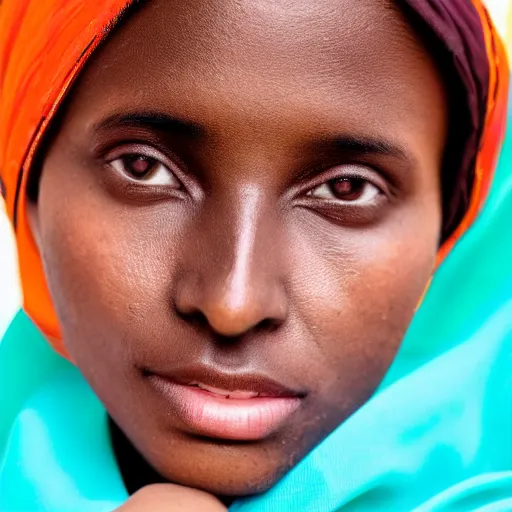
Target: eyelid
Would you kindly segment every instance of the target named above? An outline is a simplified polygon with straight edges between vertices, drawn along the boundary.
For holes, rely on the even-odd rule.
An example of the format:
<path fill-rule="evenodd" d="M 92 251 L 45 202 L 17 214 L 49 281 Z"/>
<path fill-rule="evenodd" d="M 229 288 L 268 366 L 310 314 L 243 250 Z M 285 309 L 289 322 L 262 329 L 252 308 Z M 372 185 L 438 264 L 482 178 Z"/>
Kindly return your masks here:
<path fill-rule="evenodd" d="M 123 143 L 108 151 L 104 158 L 109 163 L 126 156 L 131 155 L 140 155 L 157 161 L 163 164 L 171 170 L 173 171 L 178 166 L 159 150 L 147 145 L 144 145 L 139 143 L 133 144 L 127 143 Z"/>
<path fill-rule="evenodd" d="M 150 145 L 137 142 L 132 143 L 124 142 L 115 146 L 106 152 L 103 159 L 108 165 L 116 160 L 129 155 L 140 155 L 154 160 L 160 163 L 166 167 L 174 174 L 176 178 L 196 201 L 202 199 L 203 195 L 202 189 L 197 181 L 190 176 L 190 174 L 183 170 L 186 167 L 181 160 L 173 155 L 172 157 L 167 156 L 164 152 Z"/>
<path fill-rule="evenodd" d="M 301 196 L 316 188 L 333 180 L 344 178 L 350 178 L 361 179 L 367 181 L 371 184 L 376 187 L 384 194 L 390 197 L 393 195 L 392 189 L 386 179 L 377 170 L 372 170 L 368 166 L 352 164 L 334 166 L 323 172 L 318 173 L 314 178 L 310 179 L 296 187 L 294 193 L 295 196 Z"/>

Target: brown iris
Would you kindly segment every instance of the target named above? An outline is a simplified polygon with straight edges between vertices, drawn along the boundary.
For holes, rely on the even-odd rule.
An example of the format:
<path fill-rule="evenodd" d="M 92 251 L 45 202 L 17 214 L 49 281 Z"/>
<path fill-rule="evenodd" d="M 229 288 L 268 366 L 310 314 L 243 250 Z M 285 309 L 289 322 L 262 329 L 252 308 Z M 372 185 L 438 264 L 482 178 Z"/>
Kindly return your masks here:
<path fill-rule="evenodd" d="M 141 155 L 129 155 L 122 158 L 127 173 L 133 177 L 137 179 L 142 179 L 148 176 L 154 169 L 156 162 L 153 158 L 148 157 Z"/>
<path fill-rule="evenodd" d="M 358 178 L 338 178 L 338 179 L 329 181 L 328 186 L 333 195 L 338 199 L 349 201 L 354 201 L 360 198 L 363 194 L 366 183 L 366 180 Z"/>

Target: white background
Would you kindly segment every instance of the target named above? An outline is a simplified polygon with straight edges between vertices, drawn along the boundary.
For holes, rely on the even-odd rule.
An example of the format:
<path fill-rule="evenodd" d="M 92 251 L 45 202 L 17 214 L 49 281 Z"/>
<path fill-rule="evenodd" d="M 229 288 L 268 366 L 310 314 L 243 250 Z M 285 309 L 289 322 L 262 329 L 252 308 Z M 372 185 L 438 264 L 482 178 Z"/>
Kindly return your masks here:
<path fill-rule="evenodd" d="M 12 231 L 6 217 L 1 198 L 0 199 L 0 339 L 13 316 L 19 308 L 21 303 L 21 295 L 19 290 L 18 277 Z M 497 25 L 500 30 L 505 33 L 507 22 L 507 14 L 509 5 L 511 4 L 511 0 L 488 0 L 487 2 Z"/>
<path fill-rule="evenodd" d="M 20 297 L 18 282 L 15 252 L 11 227 L 7 220 L 2 200 L 0 197 L 0 339 L 2 338 L 4 331 L 15 313 L 19 309 Z"/>

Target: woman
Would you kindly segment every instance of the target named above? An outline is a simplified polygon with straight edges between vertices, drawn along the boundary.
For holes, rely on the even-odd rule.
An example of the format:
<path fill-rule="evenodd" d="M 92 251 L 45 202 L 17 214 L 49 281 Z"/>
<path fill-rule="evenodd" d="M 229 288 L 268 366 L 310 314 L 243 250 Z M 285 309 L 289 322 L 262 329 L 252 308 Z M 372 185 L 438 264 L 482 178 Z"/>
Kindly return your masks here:
<path fill-rule="evenodd" d="M 489 207 L 475 222 L 489 191 L 505 125 L 508 72 L 503 49 L 479 0 L 383 2 L 375 0 L 323 0 L 319 2 L 127 1 L 9 0 L 2 5 L 2 93 L 0 163 L 6 202 L 17 236 L 26 313 L 63 359 L 50 354 L 24 316 L 16 321 L 2 344 L 4 456 L 0 487 L 1 509 L 112 510 L 129 496 L 176 507 L 172 483 L 192 489 L 193 498 L 207 501 L 184 509 L 220 507 L 213 495 L 236 510 L 392 510 L 473 509 L 490 504 L 510 509 L 509 390 L 506 343 L 512 317 L 503 295 L 510 244 L 494 233 L 511 212 L 506 188 L 511 178 L 502 167 Z M 440 269 L 397 357 L 397 352 L 435 268 L 453 250 Z M 124 507 L 154 506 L 133 501 Z M 478 287 L 485 276 L 488 293 Z"/>

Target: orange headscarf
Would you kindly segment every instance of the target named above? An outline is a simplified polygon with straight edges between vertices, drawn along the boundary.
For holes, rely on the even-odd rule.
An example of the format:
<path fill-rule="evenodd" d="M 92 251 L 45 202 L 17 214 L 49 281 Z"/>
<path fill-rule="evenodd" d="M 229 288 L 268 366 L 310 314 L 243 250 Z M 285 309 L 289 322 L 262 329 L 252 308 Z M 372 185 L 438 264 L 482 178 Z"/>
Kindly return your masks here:
<path fill-rule="evenodd" d="M 40 140 L 67 92 L 87 60 L 108 33 L 129 3 L 125 0 L 15 0 L 4 2 L 0 7 L 0 172 L 8 214 L 15 227 L 23 294 L 23 306 L 27 313 L 60 353 L 64 353 L 57 319 L 47 287 L 40 256 L 28 224 L 26 212 L 26 190 L 28 173 Z"/>
<path fill-rule="evenodd" d="M 87 60 L 113 27 L 131 2 L 127 0 L 4 0 L 0 8 L 0 173 L 8 214 L 15 228 L 24 298 L 24 309 L 60 353 L 65 354 L 57 319 L 47 287 L 41 259 L 28 224 L 26 210 L 27 199 L 26 194 L 28 172 L 41 139 L 67 92 Z M 508 67 L 504 48 L 491 23 L 481 0 L 466 0 L 472 3 L 481 20 L 487 51 L 489 70 L 488 102 L 482 143 L 476 161 L 475 175 L 469 207 L 461 223 L 439 251 L 440 262 L 471 224 L 479 212 L 488 192 L 504 132 L 508 89 Z"/>

